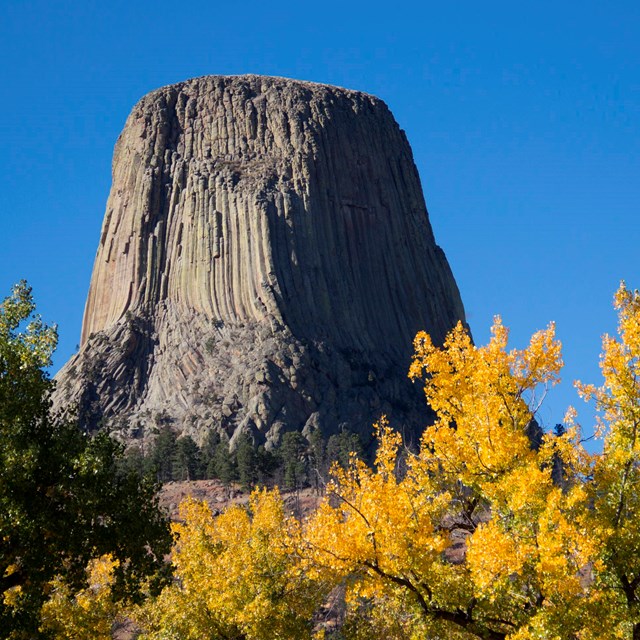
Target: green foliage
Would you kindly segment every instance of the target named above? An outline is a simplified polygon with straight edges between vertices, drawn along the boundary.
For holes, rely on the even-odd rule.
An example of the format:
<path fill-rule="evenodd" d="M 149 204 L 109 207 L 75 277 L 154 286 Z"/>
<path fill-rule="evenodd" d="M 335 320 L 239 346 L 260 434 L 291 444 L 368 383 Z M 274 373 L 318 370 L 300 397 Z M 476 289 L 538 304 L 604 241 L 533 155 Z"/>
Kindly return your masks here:
<path fill-rule="evenodd" d="M 303 435 L 299 432 L 286 432 L 283 437 L 278 452 L 280 458 L 283 471 L 283 484 L 285 488 L 292 489 L 297 489 L 302 487 L 306 480 L 306 476 L 307 466 L 306 462 L 307 442 Z"/>
<path fill-rule="evenodd" d="M 30 638 L 37 632 L 40 610 L 53 576 L 60 575 L 73 591 L 85 585 L 85 568 L 91 559 L 109 553 L 120 563 L 114 575 L 113 593 L 115 597 L 136 597 L 142 577 L 155 575 L 158 579 L 166 569 L 162 557 L 169 551 L 171 540 L 167 523 L 158 510 L 154 485 L 141 480 L 137 474 L 119 469 L 122 447 L 103 434 L 92 437 L 79 431 L 75 424 L 51 413 L 49 397 L 53 384 L 43 368 L 49 365 L 57 340 L 55 327 L 47 327 L 36 315 L 30 288 L 23 282 L 14 288 L 13 293 L 0 304 L 0 591 L 0 629 L 11 638 Z"/>
<path fill-rule="evenodd" d="M 205 349 L 208 354 L 211 355 L 215 352 L 216 348 L 216 341 L 215 337 L 211 336 L 205 342 Z"/>
<path fill-rule="evenodd" d="M 326 457 L 330 465 L 335 461 L 343 468 L 348 466 L 353 455 L 360 459 L 364 459 L 364 454 L 361 439 L 357 434 L 343 429 L 340 433 L 332 435 L 327 442 L 326 451 Z"/>
<path fill-rule="evenodd" d="M 215 459 L 217 450 L 221 442 L 220 434 L 215 429 L 210 429 L 206 437 L 200 452 L 201 463 L 204 477 L 207 478 L 211 478 L 216 477 L 215 468 Z"/>
<path fill-rule="evenodd" d="M 257 470 L 257 480 L 259 485 L 265 485 L 272 481 L 279 467 L 279 460 L 277 455 L 271 451 L 267 450 L 262 444 L 257 449 L 255 457 Z"/>
<path fill-rule="evenodd" d="M 230 453 L 228 437 L 222 438 L 215 451 L 213 461 L 213 467 L 214 477 L 218 478 L 226 485 L 228 485 L 237 478 L 237 469 L 235 459 Z"/>
<path fill-rule="evenodd" d="M 250 490 L 257 486 L 269 486 L 278 485 L 288 489 L 299 489 L 310 485 L 320 491 L 324 485 L 334 462 L 346 468 L 351 456 L 363 459 L 363 448 L 359 435 L 345 430 L 325 440 L 320 430 L 314 430 L 307 439 L 299 432 L 285 432 L 279 445 L 268 451 L 263 444 L 256 446 L 250 435 L 245 433 L 239 435 L 232 450 L 228 437 L 213 429 L 209 431 L 201 448 L 191 436 L 177 437 L 170 424 L 164 420 L 146 456 L 138 446 L 130 448 L 122 463 L 123 468 L 144 475 L 150 475 L 158 482 L 181 481 L 203 479 L 218 479 L 226 485 L 238 481 L 244 490 Z"/>
<path fill-rule="evenodd" d="M 172 473 L 173 480 L 194 480 L 202 478 L 201 467 L 201 453 L 198 446 L 191 436 L 184 436 L 177 439 L 175 445 L 175 451 L 173 456 Z"/>
<path fill-rule="evenodd" d="M 128 449 L 127 449 L 121 460 L 119 465 L 120 469 L 120 472 L 125 474 L 132 473 L 136 474 L 140 476 L 144 476 L 147 474 L 147 470 L 145 462 L 145 458 L 140 447 L 138 446 L 134 446 Z"/>
<path fill-rule="evenodd" d="M 174 479 L 173 467 L 175 454 L 177 449 L 176 442 L 177 438 L 170 426 L 163 426 L 157 435 L 150 453 L 146 461 L 147 468 L 156 476 L 158 482 L 167 482 Z"/>
<path fill-rule="evenodd" d="M 257 467 L 256 454 L 252 440 L 247 434 L 241 433 L 237 440 L 235 452 L 235 457 L 238 479 L 243 489 L 250 490 L 255 484 L 257 480 Z"/>
<path fill-rule="evenodd" d="M 308 472 L 310 484 L 318 490 L 323 486 L 326 469 L 326 462 L 327 458 L 325 441 L 320 430 L 316 429 L 310 435 L 308 439 L 309 445 L 309 452 L 308 461 L 309 467 Z"/>

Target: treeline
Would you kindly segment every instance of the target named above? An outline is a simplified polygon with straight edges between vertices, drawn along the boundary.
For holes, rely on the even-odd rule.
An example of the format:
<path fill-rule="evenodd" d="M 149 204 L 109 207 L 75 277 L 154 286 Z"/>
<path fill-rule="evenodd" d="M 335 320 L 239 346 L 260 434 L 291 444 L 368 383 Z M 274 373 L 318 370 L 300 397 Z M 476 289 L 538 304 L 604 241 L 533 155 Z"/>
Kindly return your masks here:
<path fill-rule="evenodd" d="M 283 435 L 279 444 L 269 451 L 262 445 L 256 446 L 248 434 L 241 433 L 232 447 L 227 436 L 211 429 L 201 447 L 190 435 L 178 437 L 171 427 L 163 426 L 147 452 L 138 446 L 131 447 L 126 454 L 123 463 L 125 470 L 152 477 L 159 482 L 211 479 L 217 479 L 227 485 L 237 481 L 245 490 L 257 486 L 279 486 L 286 489 L 299 489 L 305 487 L 322 488 L 332 466 L 336 462 L 345 468 L 352 454 L 363 459 L 363 444 L 361 438 L 353 432 L 343 431 L 326 439 L 316 430 L 307 438 L 299 432 L 288 432 Z"/>

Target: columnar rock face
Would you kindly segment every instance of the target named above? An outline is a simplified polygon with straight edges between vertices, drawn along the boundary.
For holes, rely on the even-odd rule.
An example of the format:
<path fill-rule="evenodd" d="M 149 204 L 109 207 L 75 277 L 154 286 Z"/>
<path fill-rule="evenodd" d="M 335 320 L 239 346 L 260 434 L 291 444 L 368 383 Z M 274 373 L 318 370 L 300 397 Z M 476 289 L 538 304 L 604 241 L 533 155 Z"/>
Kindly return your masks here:
<path fill-rule="evenodd" d="M 162 88 L 144 97 L 133 110 L 115 147 L 112 184 L 85 311 L 80 351 L 59 373 L 56 403 L 78 402 L 81 418 L 89 428 L 108 423 L 125 437 L 138 437 L 167 422 L 199 439 L 211 427 L 232 435 L 248 430 L 256 441 L 275 442 L 283 431 L 322 429 L 325 435 L 346 427 L 364 434 L 383 411 L 415 433 L 425 422 L 424 401 L 406 378 L 415 332 L 425 328 L 439 342 L 465 311 L 443 251 L 435 243 L 409 144 L 385 104 L 371 95 L 323 85 L 260 76 L 210 76 Z"/>

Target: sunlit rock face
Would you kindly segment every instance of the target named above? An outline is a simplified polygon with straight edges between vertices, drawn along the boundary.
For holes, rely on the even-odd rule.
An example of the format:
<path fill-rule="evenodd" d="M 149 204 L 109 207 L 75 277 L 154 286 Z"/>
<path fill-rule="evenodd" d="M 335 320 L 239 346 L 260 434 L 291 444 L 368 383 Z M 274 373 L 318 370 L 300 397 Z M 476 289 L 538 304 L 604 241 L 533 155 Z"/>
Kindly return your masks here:
<path fill-rule="evenodd" d="M 415 332 L 425 328 L 438 343 L 465 312 L 444 252 L 435 243 L 411 149 L 385 103 L 365 93 L 293 80 L 255 76 L 209 76 L 162 88 L 147 95 L 134 108 L 115 147 L 112 183 L 84 315 L 80 350 L 58 375 L 57 404 L 77 403 L 84 426 L 109 425 L 125 438 L 142 437 L 164 422 L 201 440 L 210 427 L 233 435 L 247 430 L 257 442 L 275 443 L 283 431 L 320 429 L 327 434 L 346 428 L 365 434 L 382 412 L 414 435 L 424 424 L 426 412 L 421 394 L 406 378 Z"/>

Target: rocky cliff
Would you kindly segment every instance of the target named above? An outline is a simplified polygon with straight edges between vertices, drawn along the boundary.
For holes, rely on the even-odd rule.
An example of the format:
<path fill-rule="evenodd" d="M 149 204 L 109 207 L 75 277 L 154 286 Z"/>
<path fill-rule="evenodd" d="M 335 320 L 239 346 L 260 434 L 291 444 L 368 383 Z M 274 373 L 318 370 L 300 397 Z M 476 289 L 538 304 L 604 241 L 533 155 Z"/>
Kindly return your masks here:
<path fill-rule="evenodd" d="M 115 147 L 112 184 L 85 310 L 80 352 L 59 372 L 56 404 L 76 403 L 87 428 L 108 424 L 126 438 L 142 437 L 164 422 L 199 439 L 211 427 L 233 435 L 245 429 L 259 442 L 275 442 L 283 431 L 321 429 L 326 435 L 346 427 L 364 434 L 382 412 L 414 432 L 424 424 L 425 411 L 420 392 L 406 379 L 413 335 L 424 328 L 439 342 L 465 311 L 444 253 L 435 243 L 410 146 L 386 105 L 374 96 L 329 86 L 260 76 L 210 76 L 175 84 L 150 93 L 135 106 Z"/>

